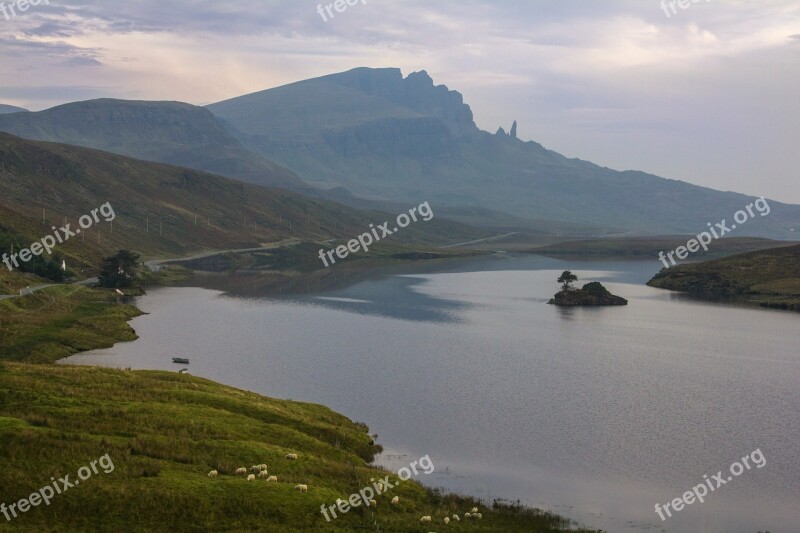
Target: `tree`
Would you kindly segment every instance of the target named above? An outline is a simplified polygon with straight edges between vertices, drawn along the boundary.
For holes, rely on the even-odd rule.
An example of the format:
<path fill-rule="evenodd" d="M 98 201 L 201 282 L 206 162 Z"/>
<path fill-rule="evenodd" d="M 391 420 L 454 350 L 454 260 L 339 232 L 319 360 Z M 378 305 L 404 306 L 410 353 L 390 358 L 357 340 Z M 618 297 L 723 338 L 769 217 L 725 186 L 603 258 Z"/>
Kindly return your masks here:
<path fill-rule="evenodd" d="M 565 292 L 569 290 L 572 283 L 578 281 L 578 277 L 567 270 L 568 271 L 564 271 L 558 279 L 557 282 L 562 284 L 562 290 Z"/>
<path fill-rule="evenodd" d="M 605 294 L 609 294 L 609 291 L 599 282 L 592 282 L 585 284 L 582 288 L 583 291 L 591 293 Z"/>
<path fill-rule="evenodd" d="M 138 254 L 125 250 L 119 250 L 116 254 L 104 260 L 98 278 L 101 286 L 111 288 L 127 288 L 132 286 L 137 272 L 136 266 L 140 257 Z"/>

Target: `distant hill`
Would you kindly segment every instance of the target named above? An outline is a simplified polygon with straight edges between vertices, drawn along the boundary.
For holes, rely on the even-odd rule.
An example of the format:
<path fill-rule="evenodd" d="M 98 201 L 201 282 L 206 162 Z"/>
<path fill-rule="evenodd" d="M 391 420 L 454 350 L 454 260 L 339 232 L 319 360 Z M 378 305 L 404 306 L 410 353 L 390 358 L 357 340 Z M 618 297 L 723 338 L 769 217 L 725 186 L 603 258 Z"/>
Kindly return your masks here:
<path fill-rule="evenodd" d="M 9 105 L 1 104 L 0 105 L 0 114 L 5 114 L 23 112 L 27 112 L 28 110 L 18 107 Z"/>
<path fill-rule="evenodd" d="M 659 252 L 668 252 L 686 244 L 686 236 L 656 236 L 652 237 L 626 237 L 569 241 L 550 244 L 532 249 L 525 250 L 532 253 L 553 256 L 614 256 L 651 257 L 655 259 L 659 258 Z M 796 242 L 744 237 L 727 237 L 723 239 L 714 241 L 707 251 L 700 250 L 692 255 L 692 260 L 717 258 L 754 251 L 786 246 L 793 246 Z"/>
<path fill-rule="evenodd" d="M 765 307 L 800 311 L 800 245 L 753 252 L 695 264 L 687 264 L 663 270 L 648 282 L 649 286 L 708 296 L 740 297 Z"/>
<path fill-rule="evenodd" d="M 66 145 L 31 141 L 0 132 L 0 241 L 4 235 L 29 243 L 52 233 L 51 226 L 61 226 L 65 220 L 77 229 L 77 219 L 109 201 L 117 215 L 112 225 L 102 221 L 57 248 L 70 265 L 93 266 L 102 257 L 122 248 L 134 250 L 148 257 L 183 257 L 200 251 L 248 248 L 289 240 L 320 242 L 332 239 L 351 239 L 368 230 L 370 224 L 389 220 L 390 214 L 355 210 L 330 201 L 308 198 L 296 193 L 248 184 L 211 174 L 174 166 L 137 160 L 105 152 Z M 473 228 L 433 217 L 430 222 L 415 224 L 392 236 L 391 244 L 413 243 L 417 244 L 454 243 L 484 235 Z"/>
<path fill-rule="evenodd" d="M 632 232 L 647 234 L 698 233 L 706 228 L 706 223 L 728 219 L 753 200 L 745 195 L 709 189 L 636 171 L 619 172 L 576 159 L 569 159 L 534 142 L 525 142 L 501 130 L 494 134 L 479 130 L 460 94 L 434 82 L 424 70 L 404 77 L 399 69 L 359 69 L 312 79 L 223 101 L 208 106 L 244 144 L 266 157 L 293 170 L 313 184 L 327 188 L 341 185 L 357 196 L 382 200 L 429 201 L 446 207 L 481 208 L 529 219 L 593 226 L 598 234 Z M 800 228 L 800 207 L 771 202 L 773 213 L 739 229 L 739 236 L 757 236 L 784 239 L 795 238 L 789 230 Z"/>
<path fill-rule="evenodd" d="M 179 102 L 154 102 L 99 99 L 62 105 L 44 111 L 0 116 L 0 130 L 27 139 L 57 142 L 98 149 L 141 159 L 172 164 L 215 173 L 255 184 L 285 188 L 310 194 L 315 192 L 292 172 L 248 150 L 224 128 L 218 119 L 206 109 Z"/>

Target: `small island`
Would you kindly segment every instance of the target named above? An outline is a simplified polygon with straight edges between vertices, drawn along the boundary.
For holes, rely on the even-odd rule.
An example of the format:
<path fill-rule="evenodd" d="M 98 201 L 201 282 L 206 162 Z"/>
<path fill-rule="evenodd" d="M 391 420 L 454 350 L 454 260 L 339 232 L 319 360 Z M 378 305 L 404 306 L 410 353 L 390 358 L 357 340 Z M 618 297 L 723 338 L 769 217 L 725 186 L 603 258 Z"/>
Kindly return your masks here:
<path fill-rule="evenodd" d="M 579 279 L 569 271 L 564 271 L 557 281 L 562 284 L 562 290 L 551 299 L 548 304 L 563 306 L 614 306 L 627 305 L 628 301 L 621 297 L 611 294 L 600 282 L 591 282 L 584 285 L 581 289 L 573 288 L 571 285 Z"/>

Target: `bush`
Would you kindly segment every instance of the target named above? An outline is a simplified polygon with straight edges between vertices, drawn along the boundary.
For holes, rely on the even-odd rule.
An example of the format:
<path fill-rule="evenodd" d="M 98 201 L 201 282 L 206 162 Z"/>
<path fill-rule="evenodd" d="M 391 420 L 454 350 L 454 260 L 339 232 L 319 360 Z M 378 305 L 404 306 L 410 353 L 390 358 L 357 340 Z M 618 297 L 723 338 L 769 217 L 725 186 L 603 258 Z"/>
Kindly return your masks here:
<path fill-rule="evenodd" d="M 591 282 L 584 285 L 582 289 L 583 291 L 591 293 L 608 293 L 609 291 L 599 282 Z"/>

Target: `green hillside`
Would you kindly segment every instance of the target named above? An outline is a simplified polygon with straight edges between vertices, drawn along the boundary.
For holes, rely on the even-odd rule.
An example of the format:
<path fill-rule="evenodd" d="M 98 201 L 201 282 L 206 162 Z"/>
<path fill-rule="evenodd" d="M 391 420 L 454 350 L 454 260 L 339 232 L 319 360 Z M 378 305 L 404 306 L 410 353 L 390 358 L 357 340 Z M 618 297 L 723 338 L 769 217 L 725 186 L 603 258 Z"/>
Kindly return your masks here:
<path fill-rule="evenodd" d="M 268 398 L 190 376 L 164 372 L 130 371 L 51 365 L 0 364 L 0 502 L 15 503 L 68 474 L 68 483 L 78 482 L 78 470 L 94 461 L 97 471 L 66 491 L 10 520 L 0 519 L 0 531 L 139 531 L 367 531 L 424 532 L 444 526 L 442 518 L 480 506 L 483 518 L 450 525 L 460 531 L 504 531 L 551 532 L 567 530 L 568 522 L 557 516 L 513 507 L 487 508 L 472 499 L 441 495 L 409 480 L 375 498 L 377 507 L 358 506 L 328 523 L 320 512 L 321 505 L 330 506 L 387 475 L 394 486 L 398 475 L 366 465 L 381 447 L 375 445 L 365 425 L 357 424 L 323 406 Z M 235 469 L 266 463 L 270 475 L 278 476 L 277 484 L 258 479 L 248 483 Z M 432 516 L 432 524 L 419 524 L 423 515 Z M 307 493 L 293 489 L 297 484 L 306 484 Z M 297 461 L 285 460 L 288 453 L 298 454 Z M 393 496 L 400 497 L 397 506 L 389 503 Z M 207 477 L 210 470 L 218 470 L 218 477 Z"/>
<path fill-rule="evenodd" d="M 354 210 L 329 201 L 309 198 L 285 190 L 260 187 L 193 170 L 137 160 L 104 152 L 65 145 L 29 141 L 0 133 L 0 240 L 13 238 L 26 245 L 54 232 L 52 226 L 61 227 L 66 220 L 76 230 L 79 218 L 109 202 L 117 216 L 112 222 L 100 221 L 55 249 L 78 276 L 91 274 L 101 258 L 123 248 L 137 251 L 146 259 L 182 257 L 207 250 L 227 250 L 258 247 L 289 241 L 323 242 L 332 239 L 347 240 L 369 230 L 369 225 L 391 220 L 392 214 Z M 434 217 L 428 222 L 413 224 L 386 241 L 390 245 L 413 244 L 417 246 L 455 243 L 487 235 L 482 231 Z"/>
<path fill-rule="evenodd" d="M 701 263 L 683 265 L 663 270 L 648 282 L 650 286 L 701 295 L 714 296 L 740 297 L 749 302 L 772 308 L 800 311 L 800 245 L 791 246 L 753 252 Z"/>
<path fill-rule="evenodd" d="M 99 99 L 58 106 L 44 111 L 0 116 L 0 130 L 27 139 L 65 143 L 106 151 L 135 158 L 177 165 L 214 173 L 261 185 L 284 188 L 306 193 L 317 193 L 290 171 L 248 150 L 236 139 L 227 132 L 221 122 L 205 109 L 180 102 L 157 102 Z"/>

